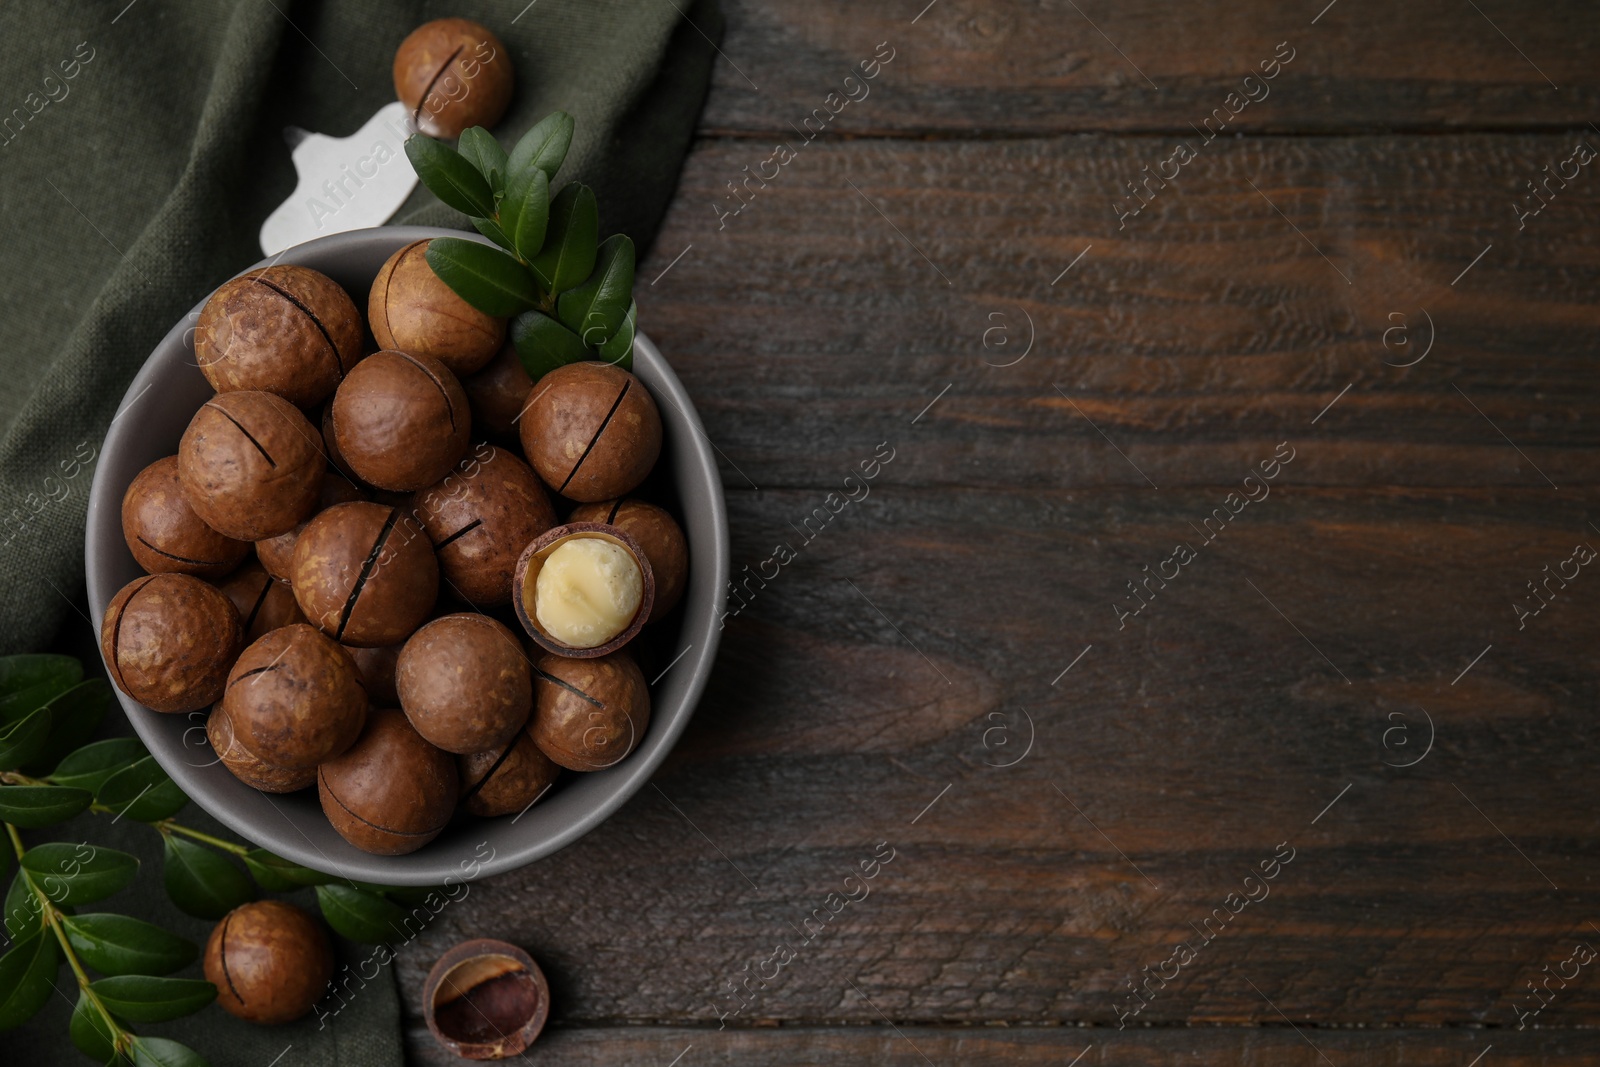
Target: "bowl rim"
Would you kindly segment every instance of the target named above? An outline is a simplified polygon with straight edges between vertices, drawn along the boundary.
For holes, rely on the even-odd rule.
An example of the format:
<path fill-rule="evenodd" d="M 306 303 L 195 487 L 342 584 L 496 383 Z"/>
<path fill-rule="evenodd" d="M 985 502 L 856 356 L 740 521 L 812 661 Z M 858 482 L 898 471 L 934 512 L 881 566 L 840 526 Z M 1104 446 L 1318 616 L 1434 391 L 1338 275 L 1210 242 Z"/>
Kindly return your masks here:
<path fill-rule="evenodd" d="M 244 815 L 192 765 L 173 757 L 160 723 L 173 717 L 148 709 L 113 687 L 135 733 L 190 799 L 235 834 L 292 862 L 334 876 L 400 886 L 430 886 L 449 880 L 468 881 L 513 870 L 555 853 L 593 831 L 634 796 L 668 756 L 693 714 L 708 682 L 720 640 L 731 562 L 731 546 L 721 474 L 700 417 L 680 379 L 643 330 L 635 334 L 635 373 L 648 380 L 654 397 L 669 400 L 689 432 L 674 435 L 671 447 L 689 457 L 692 468 L 704 476 L 705 501 L 698 506 L 709 510 L 711 567 L 695 581 L 715 581 L 710 611 L 698 619 L 684 615 L 677 643 L 686 649 L 668 668 L 687 665 L 693 670 L 675 716 L 652 716 L 652 734 L 630 758 L 602 773 L 613 776 L 604 799 L 543 838 L 470 862 L 415 853 L 392 857 L 353 852 L 336 863 L 298 830 L 289 814 L 279 807 L 285 826 L 274 834 Z M 138 420 L 121 420 L 169 371 L 160 353 L 188 348 L 186 337 L 215 288 L 207 292 L 156 344 L 130 383 L 107 429 L 90 490 L 85 532 L 85 575 L 93 626 L 98 639 L 108 601 L 115 593 L 109 571 L 114 562 L 103 555 L 97 536 L 109 522 L 115 524 L 115 544 L 124 546 L 120 523 L 122 485 L 113 486 L 104 456 L 113 455 L 140 430 Z M 300 264 L 304 256 L 346 246 L 387 245 L 386 256 L 418 240 L 449 236 L 492 244 L 478 234 L 438 227 L 384 226 L 347 231 L 308 241 L 250 265 L 231 277 L 281 262 Z"/>

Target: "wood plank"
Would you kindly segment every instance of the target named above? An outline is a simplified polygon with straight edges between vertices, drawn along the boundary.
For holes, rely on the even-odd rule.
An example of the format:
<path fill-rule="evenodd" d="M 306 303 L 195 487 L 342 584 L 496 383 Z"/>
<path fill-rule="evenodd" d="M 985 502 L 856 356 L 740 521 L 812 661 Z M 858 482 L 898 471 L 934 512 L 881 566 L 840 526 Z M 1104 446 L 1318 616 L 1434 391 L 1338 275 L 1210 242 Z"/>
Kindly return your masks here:
<path fill-rule="evenodd" d="M 1327 1067 L 1328 1063 L 1397 1067 L 1467 1067 L 1487 1047 L 1494 1051 L 1481 1062 L 1506 1067 L 1550 1067 L 1591 1063 L 1600 1050 L 1600 1038 L 1588 1031 L 1542 1032 L 1383 1030 L 1297 1032 L 1281 1025 L 1273 1029 L 1182 1029 L 1124 1032 L 1071 1028 L 988 1028 L 942 1029 L 922 1027 L 793 1028 L 724 1030 L 676 1027 L 548 1028 L 529 1055 L 548 1067 L 608 1067 L 620 1063 L 706 1067 L 760 1064 L 764 1067 L 841 1067 L 863 1064 L 956 1064 L 994 1067 L 1165 1067 L 1169 1065 L 1233 1067 Z M 407 1034 L 411 1056 L 420 1067 L 454 1065 L 460 1062 L 439 1050 L 425 1030 L 414 1028 Z"/>
<path fill-rule="evenodd" d="M 725 483 L 738 487 L 834 484 L 880 441 L 906 442 L 890 476 L 897 484 L 1041 487 L 1231 485 L 1280 441 L 1306 442 L 1307 461 L 1291 474 L 1296 484 L 1572 486 L 1594 483 L 1600 392 L 1593 369 L 1600 259 L 1588 235 L 1600 224 L 1600 179 L 1584 171 L 1520 232 L 1512 198 L 1521 181 L 1571 151 L 1572 138 L 1550 135 L 1216 140 L 1121 231 L 1112 204 L 1122 182 L 1171 153 L 1171 138 L 1101 136 L 998 142 L 816 142 L 720 229 L 715 203 L 726 182 L 765 154 L 743 142 L 703 142 L 691 157 L 664 232 L 640 275 L 641 322 L 682 375 L 724 460 Z"/>
<path fill-rule="evenodd" d="M 712 132 L 786 132 L 825 104 L 829 92 L 856 94 L 825 126 L 830 133 L 983 135 L 1096 130 L 1185 130 L 1209 114 L 1278 51 L 1293 57 L 1272 80 L 1247 87 L 1260 101 L 1237 107 L 1236 127 L 1249 131 L 1584 127 L 1600 106 L 1600 51 L 1588 4 L 1572 0 L 1529 6 L 1495 0 L 1472 7 L 1443 0 L 1422 0 L 1378 9 L 1346 0 L 1275 3 L 1259 0 L 1217 9 L 1138 0 L 1114 4 L 1106 0 L 903 0 L 866 7 L 840 0 L 777 4 L 732 0 L 724 4 L 728 26 L 702 127 Z M 863 86 L 843 82 L 883 43 L 894 59 Z"/>
<path fill-rule="evenodd" d="M 1233 518 L 1209 544 L 1191 529 L 1220 499 L 1217 490 L 978 491 L 879 486 L 804 545 L 787 526 L 820 500 L 816 489 L 732 494 L 736 568 L 789 538 L 798 555 L 727 627 L 719 668 L 699 713 L 655 783 L 587 839 L 543 862 L 476 887 L 412 946 L 400 971 L 407 1004 L 414 1004 L 426 965 L 458 937 L 506 936 L 546 963 L 568 1023 L 693 1020 L 714 1025 L 748 966 L 773 978 L 734 1019 L 803 1023 L 945 1023 L 1050 1020 L 1113 1026 L 1130 1009 L 1128 987 L 1189 940 L 1201 949 L 1134 1019 L 1138 1024 L 1274 1024 L 1278 1012 L 1320 1026 L 1512 1025 L 1534 1004 L 1524 986 L 1600 935 L 1590 928 L 1600 876 L 1600 832 L 1589 785 L 1600 679 L 1591 654 L 1600 624 L 1586 570 L 1520 631 L 1510 601 L 1584 539 L 1585 500 L 1552 504 L 1540 490 L 1279 489 Z M 1122 630 L 1112 604 L 1181 540 L 1198 556 Z M 1600 983 L 1578 979 L 1537 1016 L 1539 1026 L 1583 1024 L 1600 1012 Z M 1263 891 L 1243 879 L 1287 844 L 1295 851 L 1257 904 L 1238 905 L 1228 895 Z M 884 841 L 894 853 L 856 904 L 828 894 L 865 891 L 844 879 Z M 771 960 L 782 944 L 797 957 L 781 971 Z"/>

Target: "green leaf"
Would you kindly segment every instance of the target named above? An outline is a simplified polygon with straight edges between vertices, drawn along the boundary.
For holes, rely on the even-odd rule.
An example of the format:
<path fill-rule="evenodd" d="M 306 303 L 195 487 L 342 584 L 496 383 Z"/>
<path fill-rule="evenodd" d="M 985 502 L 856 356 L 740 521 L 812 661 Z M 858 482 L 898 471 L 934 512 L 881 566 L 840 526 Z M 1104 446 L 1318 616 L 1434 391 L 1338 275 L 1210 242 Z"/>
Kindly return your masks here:
<path fill-rule="evenodd" d="M 316 892 L 323 917 L 337 933 L 353 941 L 371 944 L 406 938 L 408 932 L 401 924 L 408 913 L 396 904 L 374 893 L 340 884 L 317 886 Z"/>
<path fill-rule="evenodd" d="M 147 756 L 115 774 L 100 786 L 95 798 L 101 804 L 134 821 L 153 822 L 173 815 L 188 803 L 188 798 L 152 756 Z"/>
<path fill-rule="evenodd" d="M 581 337 L 587 345 L 597 347 L 620 329 L 632 301 L 631 292 L 634 277 L 635 257 L 633 242 L 626 235 L 615 235 L 606 239 L 599 248 L 596 268 L 588 280 L 560 296 L 557 310 L 561 321 Z"/>
<path fill-rule="evenodd" d="M 483 235 L 509 251 L 514 251 L 511 240 L 506 234 L 499 223 L 493 220 L 480 218 L 472 218 L 471 221 L 476 229 Z"/>
<path fill-rule="evenodd" d="M 178 1042 L 162 1038 L 138 1036 L 133 1039 L 131 1049 L 136 1067 L 208 1067 L 207 1061 L 196 1052 Z"/>
<path fill-rule="evenodd" d="M 503 190 L 508 172 L 508 156 L 505 150 L 487 129 L 475 126 L 462 131 L 458 140 L 459 153 L 488 181 L 492 189 Z"/>
<path fill-rule="evenodd" d="M 598 210 L 594 192 L 580 183 L 571 183 L 562 189 L 551 202 L 549 227 L 542 250 L 529 263 L 547 293 L 558 294 L 572 288 L 587 279 L 593 270 L 598 249 Z"/>
<path fill-rule="evenodd" d="M 25 769 L 32 773 L 42 773 L 53 766 L 66 755 L 89 741 L 96 731 L 104 714 L 111 702 L 112 691 L 105 679 L 95 678 L 83 682 L 54 697 L 46 706 L 52 713 L 52 724 L 49 736 L 44 745 L 25 762 Z"/>
<path fill-rule="evenodd" d="M 488 218 L 495 214 L 492 190 L 487 180 L 458 152 L 443 143 L 421 134 L 410 136 L 405 145 L 406 153 L 421 182 L 444 203 L 467 215 Z"/>
<path fill-rule="evenodd" d="M 320 885 L 331 881 L 331 876 L 295 864 L 260 848 L 249 851 L 242 857 L 249 872 L 263 888 L 271 892 L 288 892 L 298 888 Z"/>
<path fill-rule="evenodd" d="M 51 681 L 63 690 L 83 679 L 83 669 L 80 661 L 70 656 L 47 654 L 23 654 L 0 657 L 0 693 L 7 696 Z"/>
<path fill-rule="evenodd" d="M 86 809 L 93 800 L 93 795 L 87 790 L 54 786 L 2 786 L 0 790 L 0 820 L 27 829 L 40 828 L 69 818 Z"/>
<path fill-rule="evenodd" d="M 548 178 L 542 170 L 532 168 L 513 176 L 504 199 L 500 206 L 500 217 L 503 228 L 512 242 L 513 250 L 523 261 L 531 262 L 544 246 L 549 220 L 550 203 Z"/>
<path fill-rule="evenodd" d="M 7 934 L 13 941 L 20 941 L 43 928 L 41 907 L 24 871 L 19 871 L 9 886 L 4 899 L 4 918 Z"/>
<path fill-rule="evenodd" d="M 196 958 L 198 950 L 194 943 L 153 924 L 127 916 L 109 913 L 94 913 L 62 919 L 62 926 L 72 947 L 86 964 L 107 975 L 164 975 L 186 966 Z"/>
<path fill-rule="evenodd" d="M 168 1021 L 196 1012 L 216 998 L 217 988 L 207 980 L 135 975 L 124 975 L 104 979 L 91 983 L 90 988 L 116 1019 L 136 1023 L 152 1023 Z"/>
<path fill-rule="evenodd" d="M 235 907 L 256 898 L 255 887 L 246 875 L 220 854 L 171 834 L 165 834 L 163 883 L 169 896 L 180 909 L 193 916 L 214 921 L 220 919 Z"/>
<path fill-rule="evenodd" d="M 99 1062 L 109 1063 L 116 1057 L 115 1036 L 111 1023 L 90 998 L 87 992 L 81 990 L 69 1023 L 69 1035 L 73 1043 L 81 1052 Z"/>
<path fill-rule="evenodd" d="M 137 738 L 122 737 L 104 740 L 87 745 L 67 755 L 47 777 L 53 784 L 95 791 L 115 773 L 148 755 L 147 750 Z"/>
<path fill-rule="evenodd" d="M 600 346 L 598 352 L 600 359 L 626 370 L 632 371 L 634 339 L 636 334 L 637 302 L 631 302 L 622 325 L 607 341 Z"/>
<path fill-rule="evenodd" d="M 21 864 L 31 879 L 56 904 L 81 904 L 104 898 L 127 886 L 137 874 L 140 861 L 128 853 L 87 844 L 45 843 L 29 849 L 21 859 Z"/>
<path fill-rule="evenodd" d="M 543 171 L 549 181 L 553 181 L 569 150 L 576 123 L 570 114 L 558 111 L 547 116 L 534 126 L 519 140 L 509 157 L 508 174 L 515 176 L 534 166 Z"/>
<path fill-rule="evenodd" d="M 477 242 L 454 238 L 435 238 L 428 243 L 426 258 L 434 273 L 464 300 L 485 314 L 495 316 L 509 316 L 532 307 L 534 298 L 533 277 L 523 265 L 502 251 Z"/>
<path fill-rule="evenodd" d="M 53 719 L 51 708 L 47 705 L 37 709 L 27 716 L 0 729 L 0 770 L 13 770 L 31 759 L 42 750 L 49 736 Z"/>
<path fill-rule="evenodd" d="M 408 908 L 428 907 L 430 899 L 434 900 L 446 898 L 445 887 L 392 887 L 360 882 L 355 882 L 358 887 L 374 892 L 398 902 Z"/>
<path fill-rule="evenodd" d="M 561 366 L 590 358 L 591 354 L 578 336 L 560 323 L 539 311 L 529 311 L 512 319 L 510 334 L 520 359 L 531 379 L 537 381 L 545 374 Z"/>
<path fill-rule="evenodd" d="M 0 959 L 0 1030 L 14 1028 L 33 1016 L 55 992 L 54 978 L 61 959 L 55 938 L 47 932 L 41 931 L 19 942 Z"/>

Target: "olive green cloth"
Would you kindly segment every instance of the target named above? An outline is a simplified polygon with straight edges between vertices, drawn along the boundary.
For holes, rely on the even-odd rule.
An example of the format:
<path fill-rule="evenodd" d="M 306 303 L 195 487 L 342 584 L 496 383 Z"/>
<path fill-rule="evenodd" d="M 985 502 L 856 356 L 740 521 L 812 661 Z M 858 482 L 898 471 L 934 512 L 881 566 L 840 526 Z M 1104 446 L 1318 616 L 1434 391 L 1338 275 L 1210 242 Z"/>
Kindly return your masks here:
<path fill-rule="evenodd" d="M 87 495 L 100 443 L 130 380 L 163 334 L 218 283 L 259 259 L 259 224 L 295 187 L 286 126 L 345 137 L 394 97 L 389 64 L 408 31 L 433 17 L 462 16 L 484 22 L 504 41 L 517 68 L 516 96 L 495 132 L 506 145 L 552 109 L 573 113 L 578 130 L 561 179 L 583 180 L 599 195 L 602 232 L 627 232 L 644 251 L 666 209 L 703 100 L 722 22 L 714 0 L 542 0 L 450 6 L 416 0 L 238 0 L 77 0 L 6 8 L 0 15 L 0 653 L 40 649 L 57 640 L 93 664 L 97 652 L 84 615 L 82 566 Z M 400 1006 L 387 968 L 324 1029 L 313 1019 L 283 1028 L 252 1028 L 213 1008 L 177 1023 L 139 1029 L 188 1042 L 216 1065 L 400 1064 Z M 161 923 L 202 941 L 209 925 L 184 918 L 162 897 L 158 840 L 149 829 L 84 815 L 59 832 L 144 856 L 145 868 L 136 884 L 99 906 Z M 6 1063 L 85 1063 L 67 1039 L 65 998 L 58 998 L 38 1018 L 1 1038 Z M 420 188 L 392 221 L 465 227 L 467 223 Z M 193 805 L 179 818 L 215 828 Z M 109 732 L 126 733 L 126 722 L 113 711 Z"/>

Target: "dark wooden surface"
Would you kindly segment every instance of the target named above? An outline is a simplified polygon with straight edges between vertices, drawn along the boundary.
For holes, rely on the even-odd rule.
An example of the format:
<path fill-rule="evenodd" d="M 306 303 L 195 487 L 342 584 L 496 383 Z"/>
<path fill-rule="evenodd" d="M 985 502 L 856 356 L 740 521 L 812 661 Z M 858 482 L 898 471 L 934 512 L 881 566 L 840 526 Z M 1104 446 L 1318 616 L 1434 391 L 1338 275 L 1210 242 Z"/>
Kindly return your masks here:
<path fill-rule="evenodd" d="M 1592 962 L 1539 1006 L 1527 987 L 1600 938 L 1600 823 L 1594 799 L 1600 574 L 1588 566 L 1521 628 L 1514 604 L 1583 542 L 1596 546 L 1600 167 L 1588 166 L 1520 229 L 1516 197 L 1583 139 L 1600 148 L 1600 38 L 1586 3 L 1112 4 L 1099 0 L 938 0 L 875 4 L 729 1 L 725 57 L 666 227 L 640 274 L 641 323 L 678 368 L 724 461 L 737 571 L 788 543 L 798 554 L 727 626 L 717 673 L 696 720 L 652 786 L 588 838 L 537 866 L 481 884 L 406 950 L 399 970 L 417 1063 L 447 1064 L 414 1017 L 422 975 L 461 936 L 504 936 L 545 962 L 556 1007 L 530 1062 L 557 1064 L 1578 1064 L 1600 1058 L 1600 979 Z M 1123 228 L 1111 205 L 1285 39 L 1297 51 L 1271 87 Z M 886 40 L 895 59 L 735 217 L 728 189 Z M 1218 907 L 1232 918 L 1135 1016 L 1129 991 Z M 809 541 L 797 529 L 882 441 L 895 451 L 870 488 Z M 809 942 L 798 928 L 883 841 L 895 858 Z M 1295 456 L 1211 541 L 1197 529 L 1278 448 Z M 785 943 L 796 955 L 737 1017 L 727 988 Z M 1182 544 L 1195 555 L 1134 617 L 1128 587 Z M 1233 915 L 1225 903 L 1284 842 L 1295 851 L 1262 898 Z"/>

